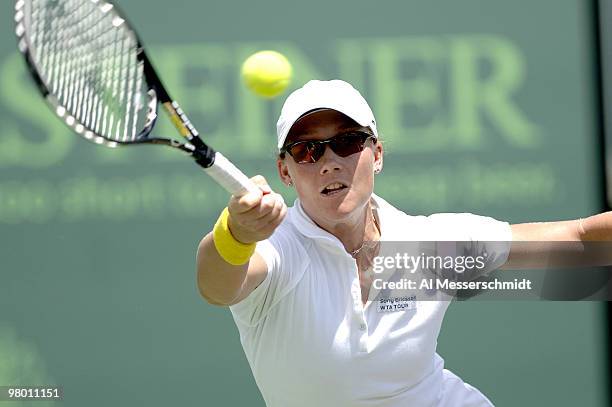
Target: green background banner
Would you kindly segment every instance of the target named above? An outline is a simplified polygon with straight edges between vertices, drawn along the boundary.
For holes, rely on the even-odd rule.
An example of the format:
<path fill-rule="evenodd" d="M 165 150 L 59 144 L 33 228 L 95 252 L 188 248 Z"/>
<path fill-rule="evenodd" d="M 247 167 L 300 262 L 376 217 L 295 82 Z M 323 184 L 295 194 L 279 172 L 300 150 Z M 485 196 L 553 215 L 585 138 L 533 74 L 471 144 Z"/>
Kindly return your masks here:
<path fill-rule="evenodd" d="M 408 213 L 471 212 L 517 223 L 583 217 L 601 210 L 603 192 L 594 88 L 594 46 L 589 3 L 577 0 L 527 1 L 331 2 L 316 0 L 305 3 L 270 2 L 126 1 L 119 3 L 138 29 L 163 80 L 207 140 L 250 174 L 262 173 L 290 204 L 295 197 L 275 176 L 275 124 L 283 98 L 267 102 L 249 94 L 238 78 L 241 62 L 254 51 L 271 48 L 283 52 L 295 66 L 291 91 L 310 79 L 344 78 L 360 89 L 372 105 L 387 150 L 384 171 L 376 180 L 376 193 Z M 65 406 L 148 405 L 264 405 L 244 356 L 229 311 L 205 304 L 196 291 L 194 258 L 198 241 L 211 227 L 229 196 L 179 153 L 154 147 L 107 150 L 74 136 L 46 109 L 29 80 L 12 32 L 12 0 L 2 2 L 0 49 L 0 385 L 63 385 Z M 484 392 L 497 405 L 607 406 L 605 305 L 587 302 L 480 302 L 471 300 L 450 305 L 437 347 L 447 367 Z M 161 121 L 156 134 L 174 134 L 169 124 Z"/>

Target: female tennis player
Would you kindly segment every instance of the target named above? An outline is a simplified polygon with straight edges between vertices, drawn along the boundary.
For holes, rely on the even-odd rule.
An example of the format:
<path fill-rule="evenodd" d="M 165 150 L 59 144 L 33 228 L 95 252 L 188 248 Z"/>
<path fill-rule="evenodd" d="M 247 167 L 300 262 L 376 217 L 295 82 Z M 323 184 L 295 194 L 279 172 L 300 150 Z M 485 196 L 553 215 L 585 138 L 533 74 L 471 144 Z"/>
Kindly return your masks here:
<path fill-rule="evenodd" d="M 483 394 L 443 367 L 443 360 L 436 352 L 437 338 L 448 301 L 417 301 L 397 300 L 398 310 L 387 311 L 373 305 L 382 293 L 372 287 L 371 263 L 377 241 L 470 241 L 482 253 L 490 254 L 483 273 L 510 263 L 519 264 L 526 253 L 490 243 L 535 240 L 555 241 L 612 240 L 612 219 L 609 213 L 574 221 L 512 225 L 486 217 L 469 214 L 440 214 L 428 216 L 408 216 L 373 193 L 375 176 L 383 169 L 383 146 L 379 140 L 375 118 L 365 99 L 350 85 L 342 81 L 310 81 L 290 95 L 283 106 L 277 126 L 279 155 L 277 165 L 281 181 L 296 189 L 298 198 L 289 210 L 280 195 L 273 192 L 262 177 L 253 177 L 262 191 L 232 198 L 214 228 L 200 243 L 197 256 L 198 286 L 203 297 L 212 304 L 229 306 L 239 330 L 242 344 L 259 389 L 268 407 L 331 406 L 425 407 L 429 406 L 476 407 L 493 405 Z"/>

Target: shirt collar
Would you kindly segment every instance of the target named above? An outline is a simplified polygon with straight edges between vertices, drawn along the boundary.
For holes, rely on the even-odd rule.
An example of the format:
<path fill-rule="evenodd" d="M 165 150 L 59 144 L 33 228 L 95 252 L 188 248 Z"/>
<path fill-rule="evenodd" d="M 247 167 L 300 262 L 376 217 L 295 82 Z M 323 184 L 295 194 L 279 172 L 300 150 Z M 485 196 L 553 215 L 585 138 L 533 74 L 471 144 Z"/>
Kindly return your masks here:
<path fill-rule="evenodd" d="M 297 230 L 303 235 L 309 238 L 316 240 L 321 243 L 338 248 L 347 254 L 343 245 L 338 238 L 323 229 L 312 220 L 304 210 L 300 200 L 298 198 L 289 212 L 290 221 L 294 224 Z M 377 218 L 381 234 L 381 240 L 385 240 L 387 226 L 393 224 L 386 220 L 390 214 L 386 209 L 389 204 L 381 198 L 372 193 L 372 199 L 374 214 Z"/>

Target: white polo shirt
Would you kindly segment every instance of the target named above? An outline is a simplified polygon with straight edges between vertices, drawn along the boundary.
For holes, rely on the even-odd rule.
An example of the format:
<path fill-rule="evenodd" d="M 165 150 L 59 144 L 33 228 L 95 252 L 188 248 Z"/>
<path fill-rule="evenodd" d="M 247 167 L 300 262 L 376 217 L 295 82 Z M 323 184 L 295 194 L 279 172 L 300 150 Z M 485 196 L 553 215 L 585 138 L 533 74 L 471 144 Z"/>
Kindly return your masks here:
<path fill-rule="evenodd" d="M 444 314 L 450 301 L 417 301 L 415 307 L 393 312 L 378 312 L 374 302 L 362 304 L 360 286 L 356 263 L 337 238 L 319 227 L 308 217 L 297 199 L 286 218 L 269 239 L 258 243 L 257 249 L 268 265 L 268 276 L 247 298 L 230 308 L 239 331 L 242 344 L 256 382 L 268 407 L 340 407 L 427 407 L 431 406 L 466 407 L 492 406 L 491 402 L 477 390 L 443 367 L 443 360 L 436 352 L 437 339 Z M 379 197 L 372 196 L 383 241 L 470 241 L 475 243 L 489 241 L 511 241 L 511 231 L 508 223 L 470 214 L 439 214 L 428 216 L 410 216 L 398 210 Z M 482 247 L 478 250 L 497 251 L 487 266 L 487 271 L 499 267 L 507 260 L 509 244 L 503 249 Z"/>

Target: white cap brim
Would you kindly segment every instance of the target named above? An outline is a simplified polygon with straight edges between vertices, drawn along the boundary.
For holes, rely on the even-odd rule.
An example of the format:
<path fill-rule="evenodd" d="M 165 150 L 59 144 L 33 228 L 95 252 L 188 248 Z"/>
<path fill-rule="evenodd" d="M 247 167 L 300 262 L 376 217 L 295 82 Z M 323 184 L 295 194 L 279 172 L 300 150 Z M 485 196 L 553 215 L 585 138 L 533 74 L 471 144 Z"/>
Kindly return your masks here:
<path fill-rule="evenodd" d="M 286 100 L 277 123 L 278 149 L 281 149 L 292 126 L 303 117 L 321 110 L 330 109 L 340 112 L 353 120 L 361 126 L 370 128 L 377 139 L 378 137 L 375 118 L 371 109 L 359 92 L 346 82 L 338 80 L 330 81 L 311 81 L 291 94 Z"/>

